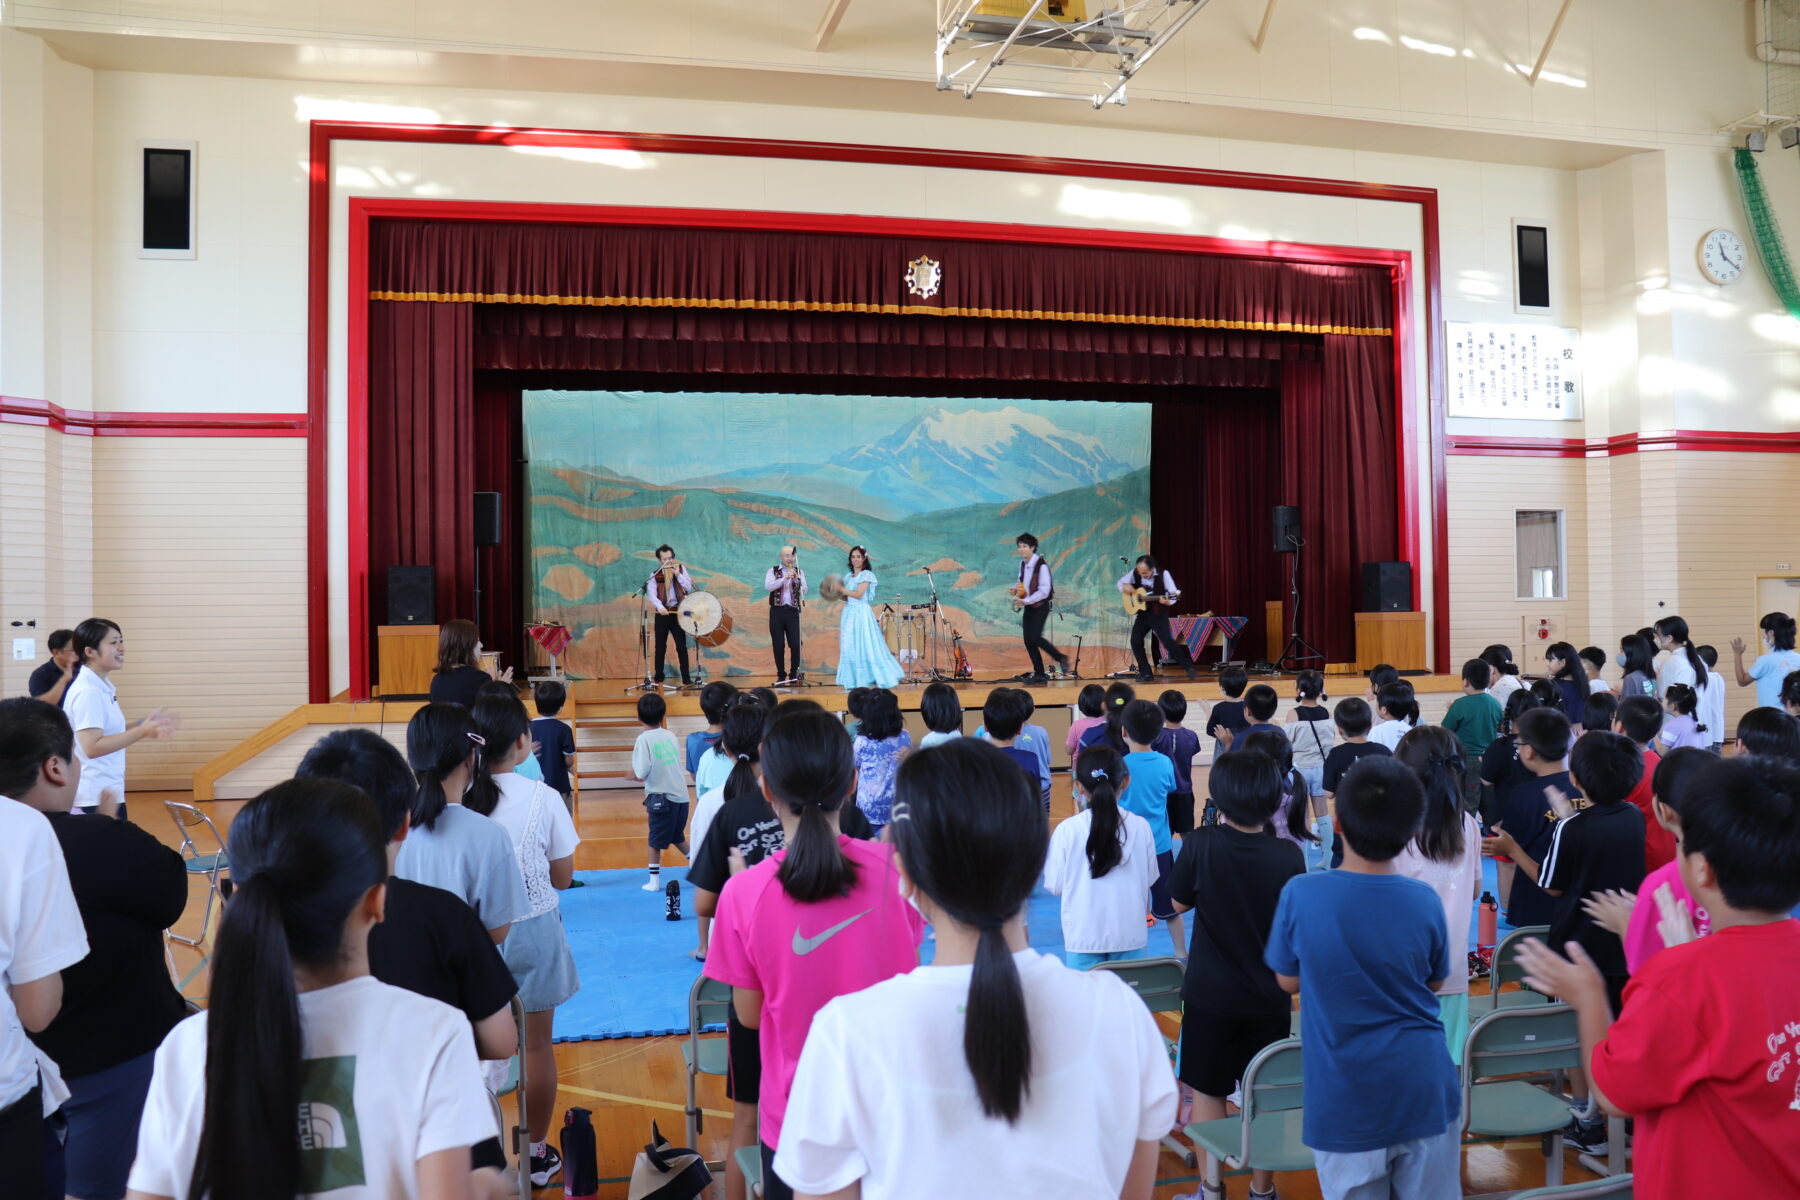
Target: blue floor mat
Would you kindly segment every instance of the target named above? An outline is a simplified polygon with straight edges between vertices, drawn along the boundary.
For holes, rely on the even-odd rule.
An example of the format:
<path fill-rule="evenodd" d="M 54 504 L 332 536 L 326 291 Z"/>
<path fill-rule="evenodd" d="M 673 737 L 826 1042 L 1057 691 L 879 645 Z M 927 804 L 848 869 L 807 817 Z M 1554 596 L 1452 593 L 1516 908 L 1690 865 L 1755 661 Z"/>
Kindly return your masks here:
<path fill-rule="evenodd" d="M 683 880 L 682 920 L 668 922 L 662 894 L 641 891 L 646 873 L 634 869 L 578 872 L 586 887 L 560 893 L 563 920 L 580 979 L 580 992 L 556 1010 L 556 1041 L 582 1041 L 687 1033 L 687 997 L 702 965 L 687 956 L 697 943 L 692 890 L 685 886 L 685 869 L 664 867 L 661 880 Z M 1061 956 L 1063 948 L 1058 899 L 1039 888 L 1028 905 L 1028 922 L 1033 948 Z M 1165 925 L 1150 930 L 1149 956 L 1170 956 L 1172 945 Z M 922 952 L 923 961 L 930 962 L 936 944 L 928 934 Z"/>
<path fill-rule="evenodd" d="M 692 889 L 686 887 L 684 868 L 664 868 L 661 879 L 683 881 L 682 920 L 668 922 L 663 894 L 641 891 L 646 874 L 636 869 L 579 872 L 587 887 L 560 893 L 565 929 L 580 976 L 580 991 L 556 1011 L 556 1041 L 583 1041 L 687 1033 L 686 997 L 702 966 L 686 954 L 697 944 Z M 1027 906 L 1031 946 L 1045 953 L 1064 955 L 1058 898 L 1039 888 Z M 1150 933 L 1147 955 L 1157 957 L 1173 954 L 1167 926 L 1160 922 Z M 1491 859 L 1483 859 L 1483 889 L 1491 893 L 1495 887 L 1495 865 Z M 928 935 L 921 952 L 922 961 L 931 962 L 936 942 Z M 1469 933 L 1471 946 L 1476 942 L 1480 905 L 1476 906 Z M 1501 936 L 1513 928 L 1501 917 Z"/>

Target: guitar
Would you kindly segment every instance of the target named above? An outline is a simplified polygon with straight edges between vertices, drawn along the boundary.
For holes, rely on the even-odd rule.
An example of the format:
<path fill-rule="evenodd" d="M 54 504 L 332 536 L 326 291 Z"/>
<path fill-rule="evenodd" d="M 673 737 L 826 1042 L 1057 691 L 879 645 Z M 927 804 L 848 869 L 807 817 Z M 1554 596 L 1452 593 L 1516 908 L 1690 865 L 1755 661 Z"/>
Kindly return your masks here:
<path fill-rule="evenodd" d="M 1135 615 L 1144 612 L 1154 603 L 1163 603 L 1171 606 L 1178 601 L 1181 592 L 1157 593 L 1148 588 L 1139 587 L 1126 590 L 1121 594 L 1124 610 L 1129 615 Z"/>

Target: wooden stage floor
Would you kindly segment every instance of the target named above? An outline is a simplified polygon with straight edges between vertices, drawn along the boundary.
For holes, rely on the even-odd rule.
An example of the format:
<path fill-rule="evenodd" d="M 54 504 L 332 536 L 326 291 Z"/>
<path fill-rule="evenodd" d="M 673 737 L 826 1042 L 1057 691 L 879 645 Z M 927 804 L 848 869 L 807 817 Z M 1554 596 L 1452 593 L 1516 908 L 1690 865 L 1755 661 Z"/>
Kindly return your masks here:
<path fill-rule="evenodd" d="M 633 1157 L 647 1140 L 653 1119 L 670 1138 L 682 1137 L 685 1081 L 678 1036 L 557 1045 L 560 1091 L 551 1130 L 560 1129 L 563 1109 L 576 1105 L 592 1110 L 597 1130 L 602 1178 L 628 1177 Z M 642 867 L 646 855 L 641 797 L 625 791 L 587 791 L 580 799 L 577 825 L 582 838 L 575 864 L 581 870 Z M 1536 1138 L 1469 1148 L 1465 1155 L 1464 1191 L 1474 1194 L 1543 1185 L 1544 1169 Z M 721 1080 L 701 1076 L 700 1097 L 706 1115 L 700 1150 L 715 1161 L 723 1155 L 729 1128 L 729 1108 Z M 128 797 L 132 818 L 169 845 L 179 845 L 175 828 L 161 805 L 164 800 L 188 800 L 191 794 L 134 792 Z M 1314 1200 L 1320 1194 L 1311 1172 L 1279 1175 L 1277 1183 L 1284 1200 Z M 203 879 L 190 882 L 190 903 L 176 931 L 192 936 L 198 933 L 205 887 Z M 1052 821 L 1059 821 L 1073 812 L 1066 772 L 1054 776 Z M 242 801 L 211 801 L 202 805 L 224 834 Z M 1159 1162 L 1159 1179 L 1188 1181 L 1195 1173 L 1166 1151 Z M 1168 1200 L 1197 1190 L 1197 1182 L 1169 1182 L 1155 1189 L 1156 1200 Z M 177 970 L 186 975 L 199 965 L 196 953 L 176 944 L 174 951 Z M 1241 1200 L 1248 1195 L 1248 1177 L 1229 1179 L 1226 1195 Z M 626 1200 L 625 1183 L 602 1185 L 601 1200 Z M 1568 1154 L 1565 1175 L 1570 1182 L 1591 1178 Z M 205 1000 L 204 971 L 187 989 L 196 999 Z M 536 1193 L 545 1200 L 561 1193 L 559 1185 Z M 1204 769 L 1196 770 L 1196 788 L 1204 788 Z M 834 693 L 813 688 L 822 702 Z M 722 1187 L 716 1186 L 708 1195 L 722 1197 Z M 983 692 L 992 682 L 972 685 Z"/>

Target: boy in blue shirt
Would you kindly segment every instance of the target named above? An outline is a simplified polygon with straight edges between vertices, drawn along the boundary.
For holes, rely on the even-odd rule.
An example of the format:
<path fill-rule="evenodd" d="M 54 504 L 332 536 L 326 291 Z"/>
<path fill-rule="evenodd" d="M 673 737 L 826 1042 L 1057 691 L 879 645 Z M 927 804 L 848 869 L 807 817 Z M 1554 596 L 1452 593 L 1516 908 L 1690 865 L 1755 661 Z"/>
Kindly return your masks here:
<path fill-rule="evenodd" d="M 1174 868 L 1173 842 L 1168 813 L 1169 798 L 1178 788 L 1170 758 L 1151 748 L 1164 726 L 1163 712 L 1155 702 L 1134 699 L 1125 706 L 1120 726 L 1129 752 L 1123 757 L 1130 782 L 1118 800 L 1120 807 L 1145 818 L 1153 833 L 1158 872 L 1150 894 L 1151 915 L 1167 925 L 1178 960 L 1186 964 L 1186 947 L 1182 920 L 1167 890 Z"/>
<path fill-rule="evenodd" d="M 1248 724 L 1234 735 L 1231 743 L 1232 747 L 1243 747 L 1249 735 L 1263 731 L 1272 731 L 1285 735 L 1285 730 L 1272 722 L 1279 706 L 1279 697 L 1274 688 L 1264 684 L 1258 684 L 1248 689 L 1244 696 L 1244 707 Z"/>
<path fill-rule="evenodd" d="M 1295 876 L 1283 888 L 1264 958 L 1284 990 L 1301 996 L 1305 1104 L 1302 1141 L 1313 1150 L 1324 1200 L 1393 1195 L 1413 1200 L 1456 1200 L 1461 1197 L 1461 1088 L 1443 1034 L 1435 991 L 1453 968 L 1442 902 L 1428 884 L 1396 874 L 1392 861 L 1414 838 L 1425 809 L 1419 778 L 1392 757 L 1372 757 L 1353 765 L 1336 792 L 1337 823 L 1345 844 L 1343 869 Z"/>
<path fill-rule="evenodd" d="M 576 746 L 572 730 L 559 716 L 566 701 L 566 687 L 561 681 L 548 680 L 537 683 L 533 694 L 538 717 L 531 721 L 531 737 L 544 783 L 559 793 L 572 816 L 575 810 L 572 788 L 572 773 L 575 767 Z"/>
<path fill-rule="evenodd" d="M 1026 716 L 1032 711 L 1030 698 L 1023 690 L 1002 687 L 992 690 L 983 707 L 983 724 L 977 735 L 999 748 L 1020 765 L 1026 776 L 1038 786 L 1046 817 L 1050 813 L 1051 780 L 1046 758 L 1021 744 L 1025 739 L 1022 735 Z"/>

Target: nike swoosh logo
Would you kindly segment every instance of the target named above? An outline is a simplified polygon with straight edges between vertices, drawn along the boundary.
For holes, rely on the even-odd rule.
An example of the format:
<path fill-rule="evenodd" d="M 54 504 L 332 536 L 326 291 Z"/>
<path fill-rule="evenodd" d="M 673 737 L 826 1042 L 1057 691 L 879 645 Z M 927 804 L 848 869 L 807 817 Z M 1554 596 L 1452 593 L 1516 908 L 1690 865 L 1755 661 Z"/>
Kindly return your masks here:
<path fill-rule="evenodd" d="M 812 937 L 802 937 L 799 925 L 795 927 L 792 945 L 793 951 L 798 957 L 807 955 L 873 910 L 869 909 L 854 915 Z"/>

